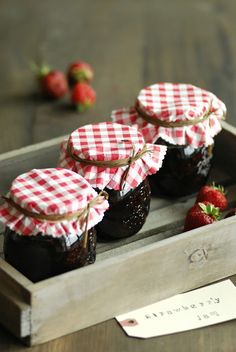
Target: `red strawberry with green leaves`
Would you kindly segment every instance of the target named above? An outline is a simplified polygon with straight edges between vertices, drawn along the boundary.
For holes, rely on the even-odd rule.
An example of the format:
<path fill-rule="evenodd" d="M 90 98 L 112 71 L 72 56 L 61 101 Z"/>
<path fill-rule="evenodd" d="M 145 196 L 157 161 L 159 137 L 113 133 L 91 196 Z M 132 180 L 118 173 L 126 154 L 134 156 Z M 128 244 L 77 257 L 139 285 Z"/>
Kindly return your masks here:
<path fill-rule="evenodd" d="M 72 103 L 76 106 L 78 112 L 83 112 L 90 108 L 92 106 L 93 106 L 96 100 L 96 93 L 94 89 L 87 83 L 86 82 L 83 82 L 75 84 L 72 90 L 71 99 Z"/>
<path fill-rule="evenodd" d="M 81 61 L 76 61 L 69 66 L 67 73 L 67 77 L 70 85 L 72 85 L 78 82 L 84 82 L 84 81 L 88 83 L 91 82 L 94 76 L 94 72 L 92 68 L 88 63 Z"/>
<path fill-rule="evenodd" d="M 38 66 L 34 64 L 33 63 L 32 68 L 36 74 L 39 81 L 40 87 L 44 96 L 51 98 L 56 99 L 63 97 L 68 91 L 68 84 L 65 76 L 63 72 L 56 70 L 52 70 L 46 65 Z"/>
<path fill-rule="evenodd" d="M 192 207 L 188 210 L 186 217 L 184 226 L 184 230 L 186 231 L 203 226 L 207 225 L 219 220 L 220 218 L 220 210 L 208 201 L 203 201 L 205 202 L 201 202 L 197 203 Z"/>
<path fill-rule="evenodd" d="M 227 200 L 225 191 L 223 186 L 220 185 L 216 186 L 213 182 L 213 184 L 209 186 L 210 185 L 203 186 L 200 190 L 197 196 L 196 202 L 199 202 L 208 201 L 214 205 L 214 206 L 219 208 L 222 212 L 223 211 L 227 208 Z"/>

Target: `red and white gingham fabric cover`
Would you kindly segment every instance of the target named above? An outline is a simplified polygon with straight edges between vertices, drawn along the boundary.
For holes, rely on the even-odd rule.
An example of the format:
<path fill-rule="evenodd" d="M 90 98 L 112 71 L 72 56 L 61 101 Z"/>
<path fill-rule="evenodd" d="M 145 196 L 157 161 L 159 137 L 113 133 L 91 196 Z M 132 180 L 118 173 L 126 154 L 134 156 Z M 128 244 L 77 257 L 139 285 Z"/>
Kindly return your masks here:
<path fill-rule="evenodd" d="M 147 143 L 153 143 L 160 137 L 164 140 L 174 145 L 190 145 L 195 148 L 205 145 L 206 146 L 213 144 L 213 137 L 220 132 L 222 128 L 219 120 L 224 118 L 226 114 L 226 105 L 212 93 L 189 84 L 167 83 L 159 83 L 147 87 L 141 90 L 136 101 L 136 106 L 152 118 L 170 122 L 171 121 L 182 121 L 194 119 L 201 117 L 209 112 L 209 118 L 204 121 L 194 125 L 179 127 L 164 127 L 155 125 L 148 122 L 137 113 L 135 107 L 119 109 L 112 111 L 111 118 L 113 122 L 129 125 L 134 125 L 141 131 Z"/>
<path fill-rule="evenodd" d="M 7 197 L 11 199 L 22 208 L 34 213 L 50 215 L 55 214 L 62 215 L 78 211 L 86 207 L 88 203 L 98 195 L 96 191 L 90 186 L 88 182 L 79 175 L 69 170 L 49 168 L 51 169 L 34 169 L 17 177 L 13 182 Z M 63 236 L 65 237 L 73 235 L 80 236 L 85 230 L 86 222 L 84 218 L 79 219 L 65 220 L 58 222 L 52 222 L 31 217 L 25 215 L 6 202 L 0 206 L 0 220 L 8 227 L 12 230 L 21 235 L 29 236 L 41 233 L 44 235 L 50 235 L 54 237 Z M 88 223 L 88 230 L 102 220 L 104 212 L 109 206 L 107 201 L 101 195 L 101 200 L 100 204 L 93 205 L 90 209 Z"/>
<path fill-rule="evenodd" d="M 131 157 L 134 145 L 135 154 L 141 151 L 145 144 L 142 134 L 135 128 L 109 122 L 102 122 L 102 123 L 87 125 L 79 128 L 70 135 L 69 140 L 62 141 L 59 166 L 70 169 L 80 174 L 90 183 L 92 187 L 102 189 L 107 188 L 116 190 L 120 190 L 122 177 L 128 166 L 105 168 L 100 166 L 86 165 L 71 158 L 67 153 L 67 143 L 69 143 L 72 153 L 77 156 L 83 159 L 105 161 L 109 161 Z M 166 151 L 166 147 L 152 144 L 147 144 L 147 148 L 150 152 L 145 153 L 142 157 L 131 164 L 127 177 L 125 181 L 123 191 L 127 191 L 136 187 L 149 175 L 157 172 L 161 167 Z"/>

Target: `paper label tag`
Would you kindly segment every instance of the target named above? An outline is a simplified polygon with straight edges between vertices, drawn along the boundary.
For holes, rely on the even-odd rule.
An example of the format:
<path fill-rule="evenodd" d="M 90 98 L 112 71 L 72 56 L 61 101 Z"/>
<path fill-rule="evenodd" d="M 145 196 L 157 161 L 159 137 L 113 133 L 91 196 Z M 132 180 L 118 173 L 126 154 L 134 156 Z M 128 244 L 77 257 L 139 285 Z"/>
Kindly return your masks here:
<path fill-rule="evenodd" d="M 119 323 L 129 336 L 144 338 L 154 337 L 198 328 L 234 319 L 236 318 L 236 288 L 230 280 L 227 280 L 189 292 L 174 296 L 156 303 L 117 317 L 116 318 Z"/>

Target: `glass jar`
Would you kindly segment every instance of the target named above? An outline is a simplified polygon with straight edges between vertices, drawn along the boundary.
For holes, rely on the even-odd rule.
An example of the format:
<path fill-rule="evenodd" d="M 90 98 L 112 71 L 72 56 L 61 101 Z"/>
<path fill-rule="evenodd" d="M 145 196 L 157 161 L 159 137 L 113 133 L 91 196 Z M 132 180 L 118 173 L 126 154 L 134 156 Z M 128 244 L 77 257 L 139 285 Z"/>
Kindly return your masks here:
<path fill-rule="evenodd" d="M 213 152 L 214 144 L 207 146 L 202 146 L 198 148 L 194 148 L 190 146 L 183 146 L 171 145 L 162 140 L 158 139 L 157 143 L 167 145 L 167 151 L 163 165 L 159 172 L 157 174 L 149 176 L 149 181 L 153 195 L 160 195 L 178 197 L 188 195 L 197 192 L 202 186 L 206 184 L 212 164 Z"/>
<path fill-rule="evenodd" d="M 7 196 L 3 197 L 5 201 L 0 207 L 0 220 L 5 224 L 4 241 L 4 254 L 6 261 L 31 280 L 35 282 L 96 262 L 96 233 L 95 226 L 102 220 L 104 213 L 108 207 L 107 196 L 106 192 L 97 193 L 83 177 L 70 170 L 55 168 L 48 169 L 34 169 L 17 177 L 13 182 Z"/>
<path fill-rule="evenodd" d="M 155 143 L 167 146 L 167 152 L 162 167 L 158 173 L 148 177 L 153 195 L 166 195 L 175 197 L 184 196 L 198 191 L 200 187 L 206 183 L 210 171 L 213 158 L 214 137 L 222 130 L 220 120 L 225 118 L 226 114 L 226 105 L 212 93 L 198 87 L 188 84 L 163 82 L 154 84 L 144 88 L 139 92 L 134 106 L 128 108 L 124 108 L 112 111 L 111 118 L 113 122 L 131 125 L 135 125 L 142 134 L 146 143 Z"/>
<path fill-rule="evenodd" d="M 84 239 L 84 235 L 76 237 L 77 238 L 70 242 L 72 236 L 54 238 L 56 237 L 42 235 L 40 234 L 32 236 L 24 236 L 20 235 L 6 227 L 4 234 L 4 254 L 5 260 L 33 282 L 37 282 L 44 279 L 90 264 L 94 264 L 96 257 L 96 232 L 94 228 L 91 228 L 88 232 L 88 239 L 86 249 L 83 245 Z"/>
<path fill-rule="evenodd" d="M 103 220 L 96 227 L 98 239 L 112 240 L 131 236 L 137 233 L 141 229 L 144 224 L 149 211 L 151 195 L 147 176 L 155 173 L 161 168 L 167 146 L 151 144 L 146 144 L 141 133 L 136 128 L 110 122 L 102 122 L 97 124 L 83 126 L 72 132 L 68 140 L 63 141 L 61 145 L 61 152 L 59 166 L 70 169 L 77 172 L 85 178 L 96 191 L 101 190 L 105 190 L 108 194 L 109 209 L 105 212 Z"/>
<path fill-rule="evenodd" d="M 131 236 L 137 233 L 141 229 L 145 222 L 150 209 L 151 191 L 148 180 L 146 178 L 142 183 L 135 188 L 123 195 L 121 191 L 111 190 L 105 187 L 105 191 L 109 194 L 109 210 L 105 212 L 103 220 L 96 226 L 97 234 L 99 239 L 108 240 L 123 238 Z"/>

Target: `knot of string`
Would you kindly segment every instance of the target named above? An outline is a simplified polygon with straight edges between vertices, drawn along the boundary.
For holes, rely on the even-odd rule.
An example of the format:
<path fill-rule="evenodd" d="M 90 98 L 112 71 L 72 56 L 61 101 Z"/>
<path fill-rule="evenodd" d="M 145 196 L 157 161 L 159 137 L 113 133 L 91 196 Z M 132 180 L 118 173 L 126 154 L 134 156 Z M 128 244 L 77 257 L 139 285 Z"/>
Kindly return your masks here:
<path fill-rule="evenodd" d="M 120 189 L 123 189 L 126 180 L 131 166 L 134 162 L 143 157 L 144 154 L 152 152 L 150 149 L 148 149 L 146 144 L 145 143 L 142 149 L 142 150 L 136 153 L 135 152 L 135 148 L 133 143 L 132 146 L 132 151 L 130 156 L 126 158 L 119 159 L 113 160 L 93 160 L 82 158 L 76 155 L 72 152 L 70 144 L 68 142 L 67 147 L 67 155 L 69 155 L 72 159 L 85 165 L 91 165 L 104 168 L 118 168 L 123 166 L 127 166 L 127 167 L 121 178 Z"/>
<path fill-rule="evenodd" d="M 1 198 L 18 211 L 26 216 L 42 221 L 53 223 L 61 222 L 65 220 L 69 221 L 74 220 L 78 221 L 81 219 L 85 218 L 85 228 L 83 245 L 85 249 L 87 245 L 88 233 L 88 223 L 90 211 L 93 206 L 100 204 L 105 200 L 103 199 L 108 199 L 108 193 L 104 191 L 100 191 L 98 195 L 87 204 L 86 207 L 74 212 L 62 214 L 45 214 L 33 212 L 26 209 L 22 207 L 18 204 L 12 199 L 1 195 Z"/>

